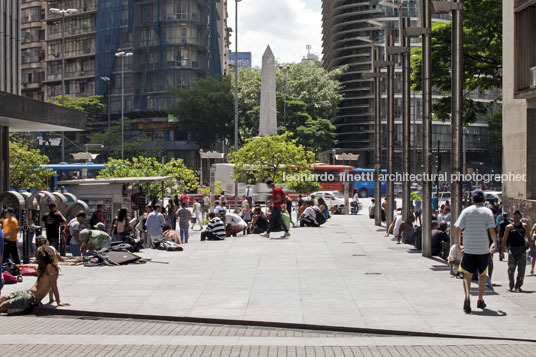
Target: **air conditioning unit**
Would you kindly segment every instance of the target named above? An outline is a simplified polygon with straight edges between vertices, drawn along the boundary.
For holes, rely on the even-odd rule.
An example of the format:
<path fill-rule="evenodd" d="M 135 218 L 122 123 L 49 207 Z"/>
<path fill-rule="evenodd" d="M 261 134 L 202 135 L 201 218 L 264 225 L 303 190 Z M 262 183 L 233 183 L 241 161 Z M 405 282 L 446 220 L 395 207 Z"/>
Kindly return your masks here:
<path fill-rule="evenodd" d="M 535 89 L 536 89 L 536 66 L 529 68 L 530 74 L 530 88 Z"/>

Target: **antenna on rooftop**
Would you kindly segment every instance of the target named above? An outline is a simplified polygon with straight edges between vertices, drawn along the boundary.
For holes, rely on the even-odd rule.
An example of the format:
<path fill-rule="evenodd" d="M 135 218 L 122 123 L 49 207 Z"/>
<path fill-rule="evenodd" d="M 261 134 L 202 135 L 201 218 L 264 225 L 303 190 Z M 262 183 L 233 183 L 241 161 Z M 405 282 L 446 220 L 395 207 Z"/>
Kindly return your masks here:
<path fill-rule="evenodd" d="M 306 44 L 306 48 L 308 52 L 308 55 L 310 55 L 312 47 L 312 46 L 308 44 L 307 46 Z"/>

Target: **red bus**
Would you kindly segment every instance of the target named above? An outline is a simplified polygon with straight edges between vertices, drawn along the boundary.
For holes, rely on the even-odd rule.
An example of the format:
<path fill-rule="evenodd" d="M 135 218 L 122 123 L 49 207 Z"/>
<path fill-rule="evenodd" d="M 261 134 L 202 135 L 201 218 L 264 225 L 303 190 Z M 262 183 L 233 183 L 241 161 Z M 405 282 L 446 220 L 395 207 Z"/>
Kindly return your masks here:
<path fill-rule="evenodd" d="M 350 175 L 355 168 L 355 167 L 347 165 L 333 165 L 321 163 L 313 164 L 313 174 L 316 174 L 317 179 L 322 188 L 323 191 L 338 191 L 342 193 L 344 192 L 344 184 L 340 179 L 345 175 L 341 174 L 347 170 Z"/>

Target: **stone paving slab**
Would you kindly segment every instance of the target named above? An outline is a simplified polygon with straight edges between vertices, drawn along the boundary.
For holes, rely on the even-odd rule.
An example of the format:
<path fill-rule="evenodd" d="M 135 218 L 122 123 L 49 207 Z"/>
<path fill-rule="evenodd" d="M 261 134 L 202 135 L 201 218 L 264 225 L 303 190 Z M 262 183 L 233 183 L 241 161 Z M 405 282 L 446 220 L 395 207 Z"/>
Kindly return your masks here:
<path fill-rule="evenodd" d="M 71 303 L 73 310 L 134 314 L 300 323 L 405 331 L 534 339 L 533 332 L 525 327 L 534 325 L 536 305 L 530 294 L 507 293 L 506 262 L 496 262 L 494 282 L 500 284 L 495 293 L 486 295 L 487 310 L 468 315 L 462 312 L 463 292 L 461 280 L 450 278 L 443 263 L 412 253 L 409 246 L 395 244 L 383 236 L 384 230 L 375 226 L 367 215 L 335 216 L 322 228 L 293 228 L 291 240 L 269 240 L 256 235 L 240 236 L 220 242 L 199 242 L 199 232 L 193 232 L 190 242 L 183 252 L 142 251 L 141 256 L 170 262 L 166 264 L 151 263 L 116 267 L 101 267 L 63 266 L 59 283 L 62 299 Z M 35 278 L 26 278 L 24 283 L 5 287 L 2 294 L 30 286 Z M 536 290 L 536 277 L 528 276 L 524 287 L 528 292 Z"/>

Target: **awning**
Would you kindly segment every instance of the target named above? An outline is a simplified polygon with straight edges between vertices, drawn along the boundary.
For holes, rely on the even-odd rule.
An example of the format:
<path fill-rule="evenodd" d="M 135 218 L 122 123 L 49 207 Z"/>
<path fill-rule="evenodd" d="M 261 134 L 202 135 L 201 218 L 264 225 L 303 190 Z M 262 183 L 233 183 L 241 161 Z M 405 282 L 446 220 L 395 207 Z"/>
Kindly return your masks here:
<path fill-rule="evenodd" d="M 81 131 L 85 130 L 85 113 L 76 110 L 65 108 L 52 104 L 4 92 L 0 92 L 0 126 L 4 126 L 9 127 L 9 131 L 14 132 L 58 131 Z"/>

